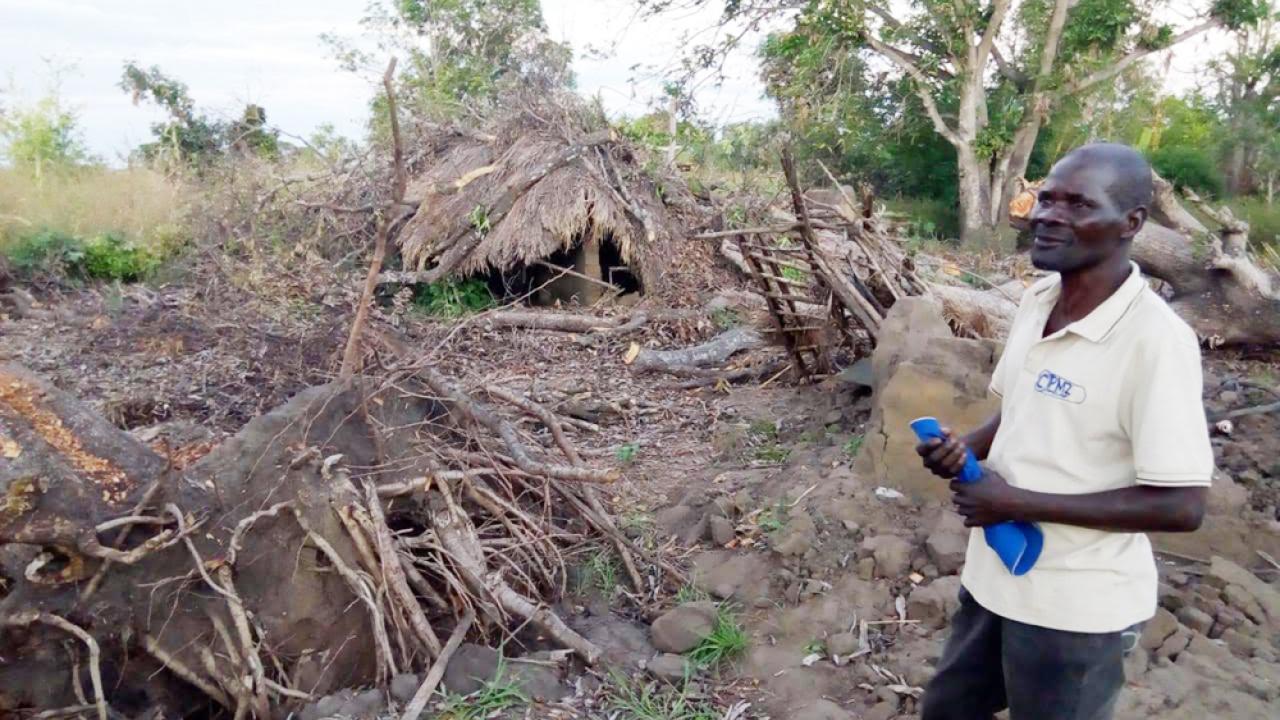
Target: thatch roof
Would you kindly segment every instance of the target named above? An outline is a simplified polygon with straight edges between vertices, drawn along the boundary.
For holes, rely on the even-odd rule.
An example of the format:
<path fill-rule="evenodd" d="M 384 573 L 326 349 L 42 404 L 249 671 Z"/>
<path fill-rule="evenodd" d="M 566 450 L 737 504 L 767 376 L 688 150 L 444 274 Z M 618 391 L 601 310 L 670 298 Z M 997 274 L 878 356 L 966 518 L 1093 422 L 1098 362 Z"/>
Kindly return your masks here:
<path fill-rule="evenodd" d="M 673 243 L 682 233 L 669 215 L 652 178 L 640 167 L 635 150 L 608 128 L 591 131 L 591 123 L 579 117 L 575 123 L 543 121 L 524 112 L 486 133 L 451 130 L 431 139 L 432 146 L 419 166 L 426 170 L 411 182 L 407 199 L 420 201 L 420 207 L 398 235 L 405 270 L 420 271 L 425 283 L 451 275 L 467 275 L 488 270 L 509 271 L 577 246 L 586 238 L 611 241 L 647 290 L 660 290 Z"/>

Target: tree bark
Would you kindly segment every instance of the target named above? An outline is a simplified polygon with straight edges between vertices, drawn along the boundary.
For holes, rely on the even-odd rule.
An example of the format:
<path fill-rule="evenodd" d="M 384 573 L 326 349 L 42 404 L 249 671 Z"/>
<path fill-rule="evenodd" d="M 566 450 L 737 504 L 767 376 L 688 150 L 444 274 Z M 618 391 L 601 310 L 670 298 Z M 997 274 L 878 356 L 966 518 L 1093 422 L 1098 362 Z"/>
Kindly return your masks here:
<path fill-rule="evenodd" d="M 974 248 L 988 246 L 993 242 L 996 225 L 990 220 L 990 176 L 977 156 L 971 144 L 967 142 L 957 149 L 959 177 L 959 202 L 961 218 L 961 242 L 966 247 Z"/>

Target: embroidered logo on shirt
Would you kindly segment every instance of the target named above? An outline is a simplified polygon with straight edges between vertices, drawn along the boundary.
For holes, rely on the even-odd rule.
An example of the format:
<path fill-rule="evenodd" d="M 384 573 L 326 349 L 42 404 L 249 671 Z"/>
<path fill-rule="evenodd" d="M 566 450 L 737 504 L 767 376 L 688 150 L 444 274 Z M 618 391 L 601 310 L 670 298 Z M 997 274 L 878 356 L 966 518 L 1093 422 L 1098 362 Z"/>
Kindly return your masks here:
<path fill-rule="evenodd" d="M 1076 384 L 1069 380 L 1050 371 L 1046 370 L 1040 373 L 1035 384 L 1035 390 L 1042 394 L 1075 404 L 1082 404 L 1086 397 L 1086 391 L 1084 387 Z"/>

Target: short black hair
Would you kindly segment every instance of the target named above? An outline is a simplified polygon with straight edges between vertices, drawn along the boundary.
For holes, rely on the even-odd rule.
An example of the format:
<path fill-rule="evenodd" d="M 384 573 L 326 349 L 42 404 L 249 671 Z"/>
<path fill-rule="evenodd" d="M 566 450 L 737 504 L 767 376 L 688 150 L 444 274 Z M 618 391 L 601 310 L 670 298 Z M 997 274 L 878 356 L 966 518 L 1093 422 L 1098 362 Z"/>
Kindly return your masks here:
<path fill-rule="evenodd" d="M 1105 190 L 1117 207 L 1126 212 L 1140 206 L 1149 208 L 1153 200 L 1154 188 L 1152 168 L 1144 156 L 1134 148 L 1125 144 L 1109 142 L 1096 142 L 1077 147 L 1061 159 L 1065 162 L 1069 157 L 1073 160 L 1107 163 L 1116 169 L 1116 180 Z"/>

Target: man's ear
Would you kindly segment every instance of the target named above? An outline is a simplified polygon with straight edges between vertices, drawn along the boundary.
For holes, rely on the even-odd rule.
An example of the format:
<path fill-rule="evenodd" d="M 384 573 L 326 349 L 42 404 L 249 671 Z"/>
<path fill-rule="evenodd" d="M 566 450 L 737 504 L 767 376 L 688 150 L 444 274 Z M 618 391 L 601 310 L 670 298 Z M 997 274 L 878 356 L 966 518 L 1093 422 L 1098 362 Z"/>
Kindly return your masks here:
<path fill-rule="evenodd" d="M 1122 237 L 1126 240 L 1132 240 L 1144 226 L 1149 214 L 1148 207 L 1141 205 L 1129 211 L 1127 215 L 1127 227 Z"/>

